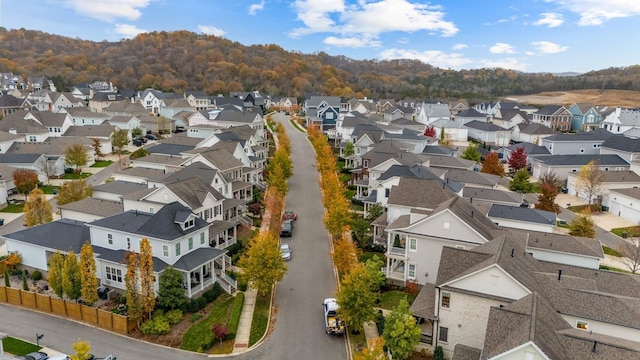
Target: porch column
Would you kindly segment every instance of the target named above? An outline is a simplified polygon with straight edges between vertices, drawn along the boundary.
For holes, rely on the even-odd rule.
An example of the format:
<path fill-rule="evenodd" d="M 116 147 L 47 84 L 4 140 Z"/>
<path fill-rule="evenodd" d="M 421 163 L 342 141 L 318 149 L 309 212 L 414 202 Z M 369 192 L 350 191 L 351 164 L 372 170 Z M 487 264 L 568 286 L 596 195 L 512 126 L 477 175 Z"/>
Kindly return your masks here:
<path fill-rule="evenodd" d="M 199 269 L 200 277 L 199 275 L 200 283 L 200 290 L 202 291 L 204 288 L 204 277 L 203 266 L 200 266 Z"/>

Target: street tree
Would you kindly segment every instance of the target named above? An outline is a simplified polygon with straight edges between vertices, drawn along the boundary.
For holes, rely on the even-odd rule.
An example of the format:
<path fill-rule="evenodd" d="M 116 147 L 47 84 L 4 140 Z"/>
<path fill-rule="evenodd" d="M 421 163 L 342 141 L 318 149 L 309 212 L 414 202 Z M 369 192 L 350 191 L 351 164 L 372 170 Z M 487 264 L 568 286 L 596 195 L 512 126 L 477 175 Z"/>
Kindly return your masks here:
<path fill-rule="evenodd" d="M 589 211 L 594 196 L 599 195 L 602 188 L 605 174 L 605 172 L 599 168 L 598 163 L 593 160 L 580 168 L 575 184 L 575 188 L 580 192 L 584 193 L 588 198 Z"/>
<path fill-rule="evenodd" d="M 248 248 L 245 253 L 240 259 L 238 265 L 244 270 L 239 276 L 248 283 L 252 288 L 257 289 L 261 296 L 266 296 L 272 289 L 275 284 L 282 279 L 287 270 L 287 268 L 281 255 L 278 241 L 278 237 L 273 234 L 265 232 L 260 232 L 250 240 Z"/>
<path fill-rule="evenodd" d="M 111 143 L 113 148 L 117 150 L 118 158 L 119 168 L 121 165 L 121 156 L 123 152 L 124 147 L 129 144 L 128 131 L 117 128 L 111 135 Z"/>
<path fill-rule="evenodd" d="M 63 298 L 64 291 L 62 285 L 64 273 L 64 267 L 65 259 L 63 255 L 60 251 L 56 251 L 49 259 L 49 269 L 47 279 L 49 285 L 54 292 L 59 298 Z"/>
<path fill-rule="evenodd" d="M 377 337 L 370 341 L 367 347 L 360 352 L 354 353 L 354 360 L 387 360 L 389 359 L 384 349 L 385 344 L 383 337 Z"/>
<path fill-rule="evenodd" d="M 384 264 L 384 260 L 377 255 L 373 255 L 370 259 L 366 260 L 365 267 L 368 269 L 371 280 L 371 290 L 374 292 L 378 292 L 385 283 L 386 282 L 386 278 L 384 274 L 381 270 Z"/>
<path fill-rule="evenodd" d="M 629 238 L 622 241 L 618 244 L 618 251 L 623 255 L 620 259 L 634 275 L 640 270 L 640 238 L 634 234 L 634 237 Z"/>
<path fill-rule="evenodd" d="M 467 160 L 471 160 L 476 162 L 480 162 L 481 160 L 481 156 L 480 152 L 479 152 L 476 144 L 472 143 L 464 150 L 464 151 L 460 157 Z"/>
<path fill-rule="evenodd" d="M 382 336 L 388 349 L 391 353 L 394 359 L 408 359 L 413 352 L 414 345 L 419 344 L 421 335 L 420 327 L 411 313 L 409 309 L 409 304 L 404 297 L 396 308 L 395 308 L 386 316 L 384 330 Z"/>
<path fill-rule="evenodd" d="M 140 252 L 139 256 L 140 260 L 139 266 L 140 280 L 140 286 L 143 304 L 143 308 L 144 312 L 151 316 L 151 314 L 155 308 L 155 297 L 154 282 L 153 259 L 153 254 L 151 245 L 149 241 L 146 237 L 143 237 L 140 243 Z"/>
<path fill-rule="evenodd" d="M 516 171 L 527 167 L 527 155 L 523 146 L 515 148 L 517 149 L 511 152 L 510 156 L 508 158 L 507 162 L 510 168 Z"/>
<path fill-rule="evenodd" d="M 593 221 L 590 216 L 584 215 L 577 215 L 573 220 L 570 225 L 570 229 L 569 234 L 573 236 L 583 237 L 590 238 L 595 238 L 595 225 Z"/>
<path fill-rule="evenodd" d="M 159 279 L 158 305 L 164 309 L 172 309 L 181 308 L 186 303 L 183 286 L 183 274 L 178 270 L 170 266 L 169 266 L 160 274 Z"/>
<path fill-rule="evenodd" d="M 88 240 L 83 245 L 80 253 L 81 297 L 89 306 L 99 299 L 97 293 L 98 285 L 98 280 L 96 276 L 96 266 L 93 249 L 93 248 Z"/>
<path fill-rule="evenodd" d="M 85 341 L 78 340 L 72 344 L 72 346 L 75 352 L 75 355 L 71 355 L 69 356 L 71 360 L 87 360 L 92 359 L 92 355 L 90 354 L 91 350 L 91 348 L 89 342 Z"/>
<path fill-rule="evenodd" d="M 30 227 L 51 222 L 53 219 L 53 208 L 40 189 L 34 189 L 29 195 L 24 205 L 25 219 L 26 226 Z"/>
<path fill-rule="evenodd" d="M 63 272 L 62 281 L 62 287 L 65 294 L 69 299 L 76 300 L 80 298 L 82 293 L 81 274 L 80 263 L 79 265 L 78 259 L 75 253 L 71 251 L 67 255 L 64 260 Z"/>
<path fill-rule="evenodd" d="M 37 187 L 38 181 L 38 175 L 35 171 L 26 169 L 18 169 L 12 172 L 12 176 L 14 184 L 18 193 L 24 194 L 26 200 L 28 194 Z"/>
<path fill-rule="evenodd" d="M 352 267 L 358 264 L 358 260 L 361 250 L 357 247 L 353 241 L 342 237 L 335 240 L 334 241 L 332 256 L 333 261 L 338 273 L 339 279 L 341 279 L 351 271 Z"/>
<path fill-rule="evenodd" d="M 101 142 L 99 138 L 92 138 L 92 147 L 94 151 L 95 159 L 95 160 L 99 160 L 104 157 L 104 154 L 102 153 L 101 146 Z"/>
<path fill-rule="evenodd" d="M 139 258 L 137 253 L 133 251 L 128 251 L 126 256 L 127 270 L 125 278 L 125 290 L 126 302 L 129 319 L 139 324 L 143 317 L 143 306 L 139 290 L 140 281 L 139 280 Z"/>
<path fill-rule="evenodd" d="M 78 174 L 82 172 L 82 167 L 88 163 L 88 157 L 87 150 L 84 145 L 80 144 L 73 144 L 65 149 L 65 163 L 70 166 L 74 166 L 74 172 Z"/>
<path fill-rule="evenodd" d="M 437 136 L 437 132 L 433 125 L 429 125 L 431 126 L 427 126 L 424 133 L 424 136 L 434 138 L 438 137 Z"/>
<path fill-rule="evenodd" d="M 482 166 L 481 172 L 500 176 L 500 177 L 504 176 L 504 165 L 500 161 L 497 152 L 491 152 L 486 156 Z"/>
<path fill-rule="evenodd" d="M 337 295 L 337 300 L 340 307 L 340 315 L 350 329 L 357 334 L 357 330 L 364 322 L 374 320 L 376 315 L 375 309 L 376 301 L 378 297 L 376 293 L 371 291 L 372 281 L 369 270 L 363 264 L 358 262 L 351 269 L 344 277 Z"/>
<path fill-rule="evenodd" d="M 47 184 L 51 183 L 49 182 L 50 178 L 56 175 L 57 170 L 54 162 L 49 160 L 47 157 L 40 157 L 36 163 L 36 167 L 43 175 L 44 173 L 47 178 Z"/>
<path fill-rule="evenodd" d="M 285 174 L 285 170 L 283 168 L 280 163 L 273 163 L 273 166 L 270 166 L 268 174 L 267 182 L 269 186 L 274 189 L 283 196 L 287 194 L 288 188 L 287 178 Z"/>
<path fill-rule="evenodd" d="M 538 195 L 538 203 L 534 205 L 536 209 L 553 212 L 557 214 L 561 213 L 561 208 L 556 202 L 556 197 L 558 193 L 557 187 L 547 184 L 543 184 L 541 187 L 541 194 Z"/>
<path fill-rule="evenodd" d="M 68 181 L 63 183 L 61 187 L 56 196 L 56 200 L 58 205 L 62 205 L 81 200 L 88 197 L 91 197 L 92 193 L 92 186 L 87 184 L 85 179 L 78 179 L 76 180 Z"/>
<path fill-rule="evenodd" d="M 526 168 L 520 168 L 515 174 L 513 178 L 510 182 L 509 188 L 511 191 L 515 191 L 523 193 L 530 193 L 533 189 L 533 185 L 530 181 L 530 176 Z"/>

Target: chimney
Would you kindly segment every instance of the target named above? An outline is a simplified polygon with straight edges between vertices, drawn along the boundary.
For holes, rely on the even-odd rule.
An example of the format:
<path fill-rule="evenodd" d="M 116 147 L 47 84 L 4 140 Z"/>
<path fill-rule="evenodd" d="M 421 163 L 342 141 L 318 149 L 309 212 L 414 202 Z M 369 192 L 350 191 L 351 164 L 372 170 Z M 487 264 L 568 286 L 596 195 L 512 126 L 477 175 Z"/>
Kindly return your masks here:
<path fill-rule="evenodd" d="M 511 257 L 514 257 L 515 248 L 512 248 L 511 253 Z"/>
<path fill-rule="evenodd" d="M 558 271 L 558 281 L 562 280 L 561 279 L 562 274 L 562 270 L 560 268 Z"/>
<path fill-rule="evenodd" d="M 474 216 L 474 212 L 472 209 L 471 214 L 472 219 Z"/>
<path fill-rule="evenodd" d="M 470 201 L 471 205 L 473 203 L 473 199 L 471 196 Z"/>
<path fill-rule="evenodd" d="M 17 135 L 17 132 L 15 128 L 10 128 L 8 132 L 11 134 L 16 135 Z"/>
<path fill-rule="evenodd" d="M 591 351 L 593 352 L 591 353 L 595 353 L 596 352 L 597 340 L 594 340 L 594 343 Z"/>

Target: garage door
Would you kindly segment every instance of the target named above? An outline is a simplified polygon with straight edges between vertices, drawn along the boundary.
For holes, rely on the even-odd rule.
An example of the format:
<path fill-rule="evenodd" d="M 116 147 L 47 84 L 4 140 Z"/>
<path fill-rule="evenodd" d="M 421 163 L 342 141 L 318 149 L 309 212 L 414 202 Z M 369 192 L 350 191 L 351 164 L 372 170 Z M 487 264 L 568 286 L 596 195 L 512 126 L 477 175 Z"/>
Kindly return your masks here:
<path fill-rule="evenodd" d="M 635 223 L 639 223 L 640 221 L 640 212 L 638 211 L 623 205 L 620 205 L 620 207 L 618 211 L 621 217 Z"/>

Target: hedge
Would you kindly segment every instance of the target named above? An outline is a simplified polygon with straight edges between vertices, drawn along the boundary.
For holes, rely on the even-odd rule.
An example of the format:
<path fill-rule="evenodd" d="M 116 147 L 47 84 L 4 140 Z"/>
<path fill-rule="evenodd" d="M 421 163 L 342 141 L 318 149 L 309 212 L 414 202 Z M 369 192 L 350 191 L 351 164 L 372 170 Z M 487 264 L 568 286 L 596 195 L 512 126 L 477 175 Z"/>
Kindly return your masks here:
<path fill-rule="evenodd" d="M 242 292 L 238 292 L 235 297 L 231 312 L 229 321 L 228 326 L 229 334 L 227 338 L 230 339 L 234 339 L 238 329 L 241 312 L 243 307 L 245 294 Z"/>

